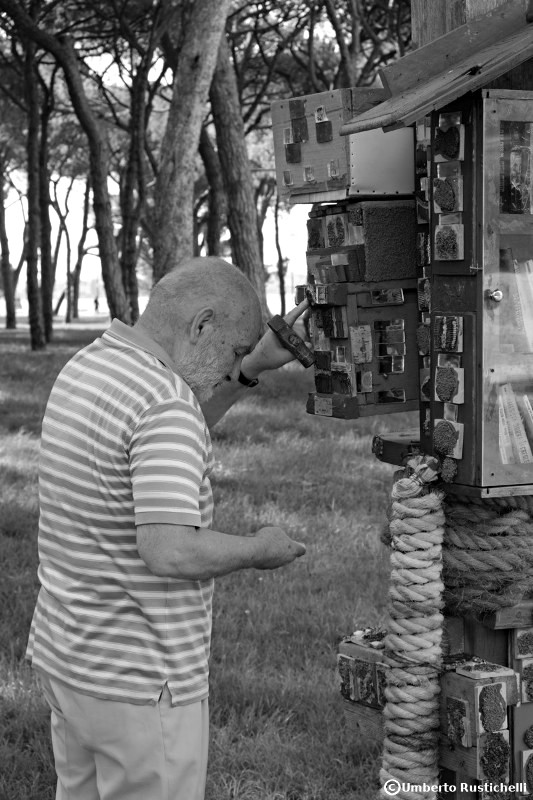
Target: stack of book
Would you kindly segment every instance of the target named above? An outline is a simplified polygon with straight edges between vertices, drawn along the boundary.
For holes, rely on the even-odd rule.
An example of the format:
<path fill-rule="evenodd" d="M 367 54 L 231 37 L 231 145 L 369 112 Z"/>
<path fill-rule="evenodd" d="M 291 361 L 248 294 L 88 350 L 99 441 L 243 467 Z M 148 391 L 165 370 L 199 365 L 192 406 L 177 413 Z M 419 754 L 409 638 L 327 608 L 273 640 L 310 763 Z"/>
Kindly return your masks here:
<path fill-rule="evenodd" d="M 503 464 L 510 464 L 533 463 L 533 454 L 531 446 L 533 439 L 533 410 L 529 396 L 523 392 L 515 392 L 511 384 L 507 383 L 500 387 L 498 398 L 499 414 L 499 442 L 500 456 Z"/>

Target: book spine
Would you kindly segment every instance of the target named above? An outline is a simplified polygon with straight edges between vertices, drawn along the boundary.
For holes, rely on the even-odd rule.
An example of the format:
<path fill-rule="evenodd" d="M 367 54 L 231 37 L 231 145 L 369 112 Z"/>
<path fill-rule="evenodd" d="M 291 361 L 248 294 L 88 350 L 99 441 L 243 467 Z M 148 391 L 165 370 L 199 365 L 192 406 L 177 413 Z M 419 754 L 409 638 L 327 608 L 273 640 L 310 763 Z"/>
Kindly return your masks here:
<path fill-rule="evenodd" d="M 533 409 L 527 393 L 522 395 L 517 395 L 517 400 L 520 412 L 529 441 L 533 443 Z"/>
<path fill-rule="evenodd" d="M 510 345 L 515 352 L 529 352 L 529 346 L 519 289 L 517 275 L 515 269 L 515 262 L 511 248 L 500 249 L 500 271 L 510 307 L 507 315 L 500 320 L 501 332 L 505 344 Z"/>
<path fill-rule="evenodd" d="M 498 399 L 499 423 L 499 446 L 501 462 L 504 464 L 512 464 L 514 461 L 513 451 L 508 423 L 503 405 L 503 403 L 501 395 Z"/>
<path fill-rule="evenodd" d="M 528 346 L 527 351 L 533 353 L 533 292 L 532 277 L 529 267 L 530 262 L 522 262 L 514 261 L 514 270 L 516 278 L 516 297 L 515 301 L 520 307 L 520 323 L 523 327 L 525 332 Z"/>
<path fill-rule="evenodd" d="M 529 463 L 533 462 L 533 455 L 519 410 L 515 394 L 512 388 L 511 384 L 503 384 L 500 389 L 505 415 L 508 422 L 513 451 L 519 463 Z"/>

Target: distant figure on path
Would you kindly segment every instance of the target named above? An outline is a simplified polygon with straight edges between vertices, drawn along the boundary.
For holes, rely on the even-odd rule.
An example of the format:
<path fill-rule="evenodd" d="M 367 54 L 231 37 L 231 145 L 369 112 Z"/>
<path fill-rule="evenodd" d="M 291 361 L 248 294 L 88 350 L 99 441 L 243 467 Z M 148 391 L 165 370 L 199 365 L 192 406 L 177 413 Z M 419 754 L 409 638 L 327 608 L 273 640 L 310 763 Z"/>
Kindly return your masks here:
<path fill-rule="evenodd" d="M 97 295 L 94 300 L 94 306 L 95 312 L 98 312 L 99 310 L 99 299 Z"/>
<path fill-rule="evenodd" d="M 27 650 L 51 709 L 52 738 L 57 776 L 57 800 L 202 800 L 205 788 L 208 734 L 208 670 L 214 577 L 245 568 L 272 569 L 286 565 L 305 553 L 305 546 L 289 538 L 279 527 L 264 527 L 244 537 L 211 529 L 213 505 L 209 476 L 214 464 L 209 429 L 239 398 L 252 391 L 263 371 L 279 367 L 292 359 L 270 330 L 263 335 L 259 300 L 250 283 L 239 270 L 217 257 L 191 259 L 161 279 L 153 289 L 145 311 L 132 329 L 115 319 L 101 337 L 75 355 L 60 372 L 51 393 L 43 421 L 39 481 L 39 577 L 41 585 Z M 307 306 L 306 301 L 285 317 L 291 326 Z"/>

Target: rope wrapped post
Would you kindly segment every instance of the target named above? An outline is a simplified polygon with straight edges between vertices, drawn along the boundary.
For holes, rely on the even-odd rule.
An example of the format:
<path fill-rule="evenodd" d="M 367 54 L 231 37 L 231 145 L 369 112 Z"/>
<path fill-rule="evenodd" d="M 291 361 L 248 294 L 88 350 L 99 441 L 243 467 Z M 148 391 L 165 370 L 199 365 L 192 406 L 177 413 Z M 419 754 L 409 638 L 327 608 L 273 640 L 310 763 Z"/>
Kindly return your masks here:
<path fill-rule="evenodd" d="M 387 800 L 393 795 L 400 800 L 435 800 L 436 792 L 430 788 L 438 784 L 440 719 L 439 704 L 443 615 L 442 548 L 444 529 L 443 492 L 429 489 L 428 485 L 438 477 L 439 462 L 430 456 L 417 456 L 410 460 L 403 475 L 393 486 L 388 541 L 391 548 L 391 571 L 388 601 L 388 633 L 385 639 L 385 659 L 389 667 L 385 692 L 384 727 L 385 735 L 380 776 L 382 787 L 379 798 Z"/>
<path fill-rule="evenodd" d="M 445 506 L 446 518 L 444 558 L 445 603 L 447 611 L 457 616 L 466 615 L 479 616 L 515 605 L 531 590 L 533 563 L 533 498 L 525 496 L 488 499 L 480 501 L 466 497 L 449 498 Z"/>

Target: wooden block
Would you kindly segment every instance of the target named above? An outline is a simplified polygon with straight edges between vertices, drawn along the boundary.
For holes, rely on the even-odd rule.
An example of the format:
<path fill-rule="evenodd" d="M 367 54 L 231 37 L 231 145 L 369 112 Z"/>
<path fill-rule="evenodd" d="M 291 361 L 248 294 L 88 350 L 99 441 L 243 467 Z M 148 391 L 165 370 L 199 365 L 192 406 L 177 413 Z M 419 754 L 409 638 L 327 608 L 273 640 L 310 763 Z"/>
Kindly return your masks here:
<path fill-rule="evenodd" d="M 529 627 L 529 628 L 515 629 L 512 636 L 513 656 L 516 659 L 522 659 L 533 658 L 533 627 Z"/>
<path fill-rule="evenodd" d="M 520 677 L 520 694 L 522 703 L 533 703 L 533 658 L 531 659 L 522 659 L 516 662 Z"/>
<path fill-rule="evenodd" d="M 378 741 L 382 741 L 384 737 L 383 722 L 383 715 L 381 710 L 344 700 L 343 701 L 343 706 L 347 727 L 353 732 L 359 734 L 363 733 L 365 738 L 367 738 Z"/>
<path fill-rule="evenodd" d="M 465 709 L 468 713 L 468 717 L 472 738 L 488 730 L 498 730 L 508 726 L 507 717 L 507 706 L 516 704 L 518 700 L 517 675 L 512 670 L 510 675 L 504 675 L 499 678 L 489 677 L 482 679 L 474 679 L 452 672 L 446 672 L 441 677 L 441 722 L 443 731 L 447 731 L 447 707 L 446 703 L 448 697 L 464 701 L 468 704 Z"/>
<path fill-rule="evenodd" d="M 446 697 L 445 702 L 445 714 L 446 726 L 443 732 L 448 738 L 450 746 L 462 745 L 463 747 L 468 748 L 472 746 L 472 741 L 470 717 L 470 709 L 468 701 L 452 697 Z"/>
<path fill-rule="evenodd" d="M 342 306 L 346 305 L 348 292 L 346 283 L 335 283 L 329 284 L 315 283 L 308 286 L 308 296 L 312 305 L 325 305 Z M 327 270 L 331 270 L 330 266 Z"/>
<path fill-rule="evenodd" d="M 458 745 L 451 748 L 447 737 L 441 737 L 441 741 L 439 763 L 444 767 L 457 773 L 471 776 L 475 779 L 494 784 L 508 783 L 511 750 L 509 743 L 509 730 L 492 733 L 485 733 L 472 737 L 473 746 L 468 748 Z"/>
<path fill-rule="evenodd" d="M 478 745 L 476 749 L 478 758 L 478 766 L 476 776 L 488 782 L 497 783 L 507 783 L 509 777 L 510 759 L 511 751 L 509 741 L 509 731 L 499 731 L 494 733 L 486 733 L 481 735 L 478 739 Z"/>
<path fill-rule="evenodd" d="M 388 433 L 377 435 L 373 438 L 372 445 L 372 451 L 377 458 L 384 462 L 401 466 L 405 464 L 405 459 L 420 452 L 420 437 L 418 429 L 410 429 L 405 431 L 397 433 Z"/>
<path fill-rule="evenodd" d="M 513 745 L 513 783 L 522 780 L 522 752 L 533 750 L 533 704 L 529 703 L 524 703 L 510 709 L 510 721 L 511 737 Z M 525 788 L 522 793 L 527 795 L 527 791 Z"/>
<path fill-rule="evenodd" d="M 297 285 L 295 288 L 295 297 L 294 299 L 295 305 L 298 305 L 306 299 L 307 285 Z"/>
<path fill-rule="evenodd" d="M 463 675 L 474 680 L 483 680 L 487 678 L 492 678 L 496 679 L 514 675 L 514 671 L 512 668 L 489 662 L 484 660 L 475 659 L 464 662 L 457 666 L 456 671 L 458 675 Z"/>
<path fill-rule="evenodd" d="M 514 606 L 506 607 L 484 617 L 482 624 L 488 628 L 497 629 L 522 628 L 533 624 L 533 600 L 525 600 Z M 511 494 L 510 487 L 506 487 L 508 490 L 508 494 Z M 525 493 L 523 485 L 520 490 Z"/>
<path fill-rule="evenodd" d="M 525 784 L 527 792 L 533 793 L 533 749 L 521 751 L 521 763 L 520 782 Z"/>
<path fill-rule="evenodd" d="M 475 712 L 477 723 L 475 730 L 485 732 L 493 732 L 508 728 L 507 709 L 507 688 L 505 683 L 500 683 L 496 682 L 475 687 Z"/>
<path fill-rule="evenodd" d="M 357 397 L 350 397 L 342 395 L 324 395 L 316 393 L 309 393 L 306 407 L 307 413 L 323 416 L 345 419 L 354 419 L 360 416 L 360 406 Z"/>
<path fill-rule="evenodd" d="M 277 180 L 280 193 L 293 199 L 300 194 L 305 202 L 309 202 L 307 195 L 324 194 L 326 200 L 330 200 L 333 193 L 338 196 L 339 190 L 343 190 L 339 197 L 346 197 L 346 189 L 349 184 L 349 138 L 340 136 L 339 131 L 342 124 L 353 115 L 352 92 L 349 88 L 317 93 L 287 100 L 275 101 L 272 105 L 272 120 Z M 288 187 L 283 181 L 283 173 L 287 163 L 287 145 L 295 143 L 301 146 L 301 163 L 314 172 L 312 181 L 304 169 L 294 171 L 293 184 Z M 331 169 L 331 162 L 335 163 L 335 168 Z"/>
<path fill-rule="evenodd" d="M 355 686 L 356 702 L 377 708 L 380 707 L 378 700 L 376 665 L 366 661 L 355 659 L 353 661 L 354 680 Z"/>
<path fill-rule="evenodd" d="M 354 686 L 353 699 L 357 702 L 381 709 L 385 703 L 386 674 L 388 667 L 383 661 L 383 647 L 373 646 L 370 642 L 360 639 L 356 641 L 346 639 L 339 644 L 339 658 L 348 658 L 352 659 L 353 681 Z M 380 639 L 374 645 L 381 645 Z"/>
<path fill-rule="evenodd" d="M 356 698 L 356 693 L 353 667 L 354 659 L 344 654 L 340 653 L 337 656 L 337 666 L 341 681 L 340 691 L 343 698 L 349 701 L 355 702 Z"/>
<path fill-rule="evenodd" d="M 374 647 L 363 640 L 355 641 L 349 637 L 340 642 L 338 648 L 338 652 L 349 657 L 372 663 L 382 663 L 384 650 L 383 647 Z"/>
<path fill-rule="evenodd" d="M 297 164 L 301 162 L 301 144 L 296 142 L 285 144 L 285 158 L 287 164 Z"/>
<path fill-rule="evenodd" d="M 464 424 L 436 418 L 434 421 L 433 438 L 433 443 L 434 449 L 438 452 L 441 457 L 450 456 L 456 459 L 461 459 L 463 452 Z"/>

